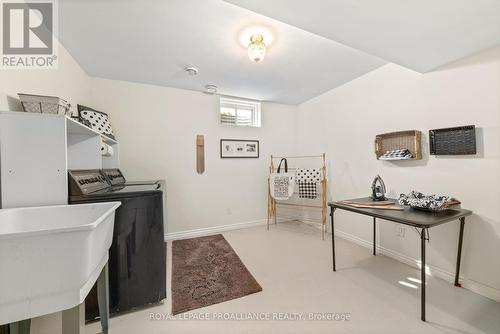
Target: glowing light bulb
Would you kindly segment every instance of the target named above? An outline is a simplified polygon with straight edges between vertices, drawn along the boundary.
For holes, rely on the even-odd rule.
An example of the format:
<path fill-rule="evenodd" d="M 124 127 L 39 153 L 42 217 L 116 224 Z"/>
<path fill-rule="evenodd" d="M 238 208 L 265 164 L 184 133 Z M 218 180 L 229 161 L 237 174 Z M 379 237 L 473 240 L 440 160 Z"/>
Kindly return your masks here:
<path fill-rule="evenodd" d="M 266 52 L 266 46 L 263 40 L 263 36 L 259 34 L 255 34 L 250 37 L 250 43 L 248 46 L 248 55 L 251 60 L 255 62 L 259 62 L 263 60 L 265 56 Z"/>

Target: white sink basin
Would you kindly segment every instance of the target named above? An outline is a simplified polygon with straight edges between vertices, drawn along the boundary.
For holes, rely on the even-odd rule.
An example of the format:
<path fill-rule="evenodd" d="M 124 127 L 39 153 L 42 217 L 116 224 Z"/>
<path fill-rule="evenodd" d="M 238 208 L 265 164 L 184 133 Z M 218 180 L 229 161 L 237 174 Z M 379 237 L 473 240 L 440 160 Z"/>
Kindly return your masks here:
<path fill-rule="evenodd" d="M 121 204 L 120 202 L 110 202 L 75 205 L 69 205 L 5 209 L 0 210 L 0 325 L 72 308 L 82 303 L 108 260 L 108 251 L 112 242 L 115 211 Z"/>

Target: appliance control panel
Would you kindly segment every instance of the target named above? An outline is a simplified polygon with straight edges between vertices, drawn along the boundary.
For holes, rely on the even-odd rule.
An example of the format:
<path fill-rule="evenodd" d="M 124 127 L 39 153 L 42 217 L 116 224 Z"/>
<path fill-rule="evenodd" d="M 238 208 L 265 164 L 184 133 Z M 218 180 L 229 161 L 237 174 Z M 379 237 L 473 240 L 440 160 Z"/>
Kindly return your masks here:
<path fill-rule="evenodd" d="M 126 180 L 121 171 L 120 170 L 120 169 L 115 168 L 117 169 L 103 169 L 102 172 L 106 178 L 107 178 L 109 183 L 113 186 L 120 185 L 124 185 L 126 181 Z"/>
<path fill-rule="evenodd" d="M 69 174 L 69 195 L 84 195 L 93 193 L 110 187 L 105 177 L 101 174 L 100 170 L 72 170 L 68 172 Z"/>

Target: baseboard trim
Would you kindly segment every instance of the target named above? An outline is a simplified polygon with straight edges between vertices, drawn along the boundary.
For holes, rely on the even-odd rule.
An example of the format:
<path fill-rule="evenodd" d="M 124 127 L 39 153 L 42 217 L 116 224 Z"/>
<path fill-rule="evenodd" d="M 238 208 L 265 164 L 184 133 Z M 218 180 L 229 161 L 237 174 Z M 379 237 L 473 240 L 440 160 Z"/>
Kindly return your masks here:
<path fill-rule="evenodd" d="M 262 226 L 267 224 L 267 218 L 258 220 L 233 224 L 223 225 L 212 227 L 196 229 L 184 231 L 168 233 L 164 235 L 164 240 L 167 241 L 197 237 L 210 235 L 227 231 L 234 230 L 249 228 L 258 226 Z M 276 222 L 283 222 L 289 219 L 283 218 L 279 218 Z"/>
<path fill-rule="evenodd" d="M 460 275 L 460 280 L 462 287 L 490 299 L 500 302 L 500 290 L 467 278 Z M 379 254 L 382 254 L 393 259 L 406 264 L 414 268 L 421 269 L 421 263 L 419 259 L 416 259 L 381 246 L 377 245 L 376 249 Z M 335 236 L 354 243 L 369 249 L 373 249 L 373 242 L 362 239 L 346 232 L 335 229 Z M 454 282 L 454 273 L 448 271 L 442 268 L 426 264 L 426 271 L 427 273 L 445 280 L 453 284 Z"/>
<path fill-rule="evenodd" d="M 210 235 L 227 231 L 242 229 L 266 225 L 268 219 L 261 219 L 253 221 L 190 230 L 170 233 L 165 234 L 164 239 L 167 241 Z M 492 300 L 500 302 L 500 290 L 462 276 L 460 278 L 462 287 Z M 382 254 L 395 260 L 406 264 L 414 268 L 420 269 L 420 260 L 411 257 L 394 251 L 384 247 L 377 245 L 376 249 L 379 254 Z M 335 229 L 335 235 L 338 237 L 372 250 L 373 244 L 374 243 L 340 230 Z M 427 265 L 426 271 L 431 274 L 454 284 L 454 273 L 448 271 L 442 268 L 431 265 Z M 318 225 L 318 228 L 321 228 L 321 223 L 317 220 L 300 217 L 282 216 L 277 218 L 277 222 L 283 222 L 293 220 L 297 220 Z"/>
<path fill-rule="evenodd" d="M 291 221 L 298 221 L 309 225 L 321 230 L 322 226 L 321 221 L 319 220 L 309 218 L 293 216 L 280 215 L 278 219 L 278 222 Z M 327 223 L 327 227 L 328 229 L 328 225 Z"/>

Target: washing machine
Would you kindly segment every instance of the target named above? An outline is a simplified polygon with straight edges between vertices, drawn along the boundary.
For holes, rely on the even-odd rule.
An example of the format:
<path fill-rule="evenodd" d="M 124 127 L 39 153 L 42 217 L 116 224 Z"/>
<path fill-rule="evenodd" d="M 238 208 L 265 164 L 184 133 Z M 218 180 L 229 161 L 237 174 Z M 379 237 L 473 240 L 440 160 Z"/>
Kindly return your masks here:
<path fill-rule="evenodd" d="M 163 206 L 163 196 L 158 184 L 143 184 L 112 186 L 100 170 L 70 170 L 69 175 L 69 204 L 115 201 L 119 201 L 123 204 L 116 211 L 113 239 L 109 256 L 109 274 L 110 312 L 112 316 L 128 312 L 152 304 L 157 304 L 166 298 L 166 247 L 164 241 Z M 86 300 L 86 321 L 98 320 L 98 311 L 96 287 L 94 286 Z"/>
<path fill-rule="evenodd" d="M 116 187 L 122 186 L 137 185 L 157 185 L 159 189 L 161 186 L 161 180 L 143 181 L 127 181 L 120 169 L 116 168 L 111 169 L 102 169 L 102 173 L 107 179 L 109 184 Z"/>

